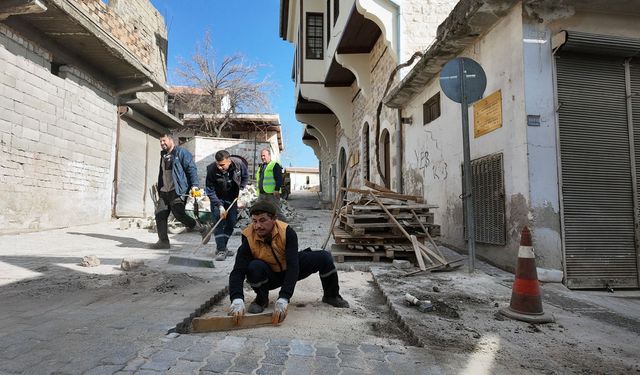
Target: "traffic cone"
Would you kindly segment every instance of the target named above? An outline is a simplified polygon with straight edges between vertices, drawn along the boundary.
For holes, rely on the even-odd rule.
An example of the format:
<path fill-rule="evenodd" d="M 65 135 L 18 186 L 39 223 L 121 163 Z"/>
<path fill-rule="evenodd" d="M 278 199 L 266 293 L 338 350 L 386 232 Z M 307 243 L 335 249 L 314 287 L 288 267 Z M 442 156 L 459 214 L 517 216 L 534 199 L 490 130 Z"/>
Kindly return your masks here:
<path fill-rule="evenodd" d="M 541 293 L 536 268 L 534 251 L 532 245 L 531 234 L 526 225 L 522 230 L 515 277 L 513 285 L 510 306 L 500 310 L 502 314 L 510 318 L 531 323 L 546 323 L 553 322 L 555 318 L 550 314 L 544 313 L 541 298 Z"/>

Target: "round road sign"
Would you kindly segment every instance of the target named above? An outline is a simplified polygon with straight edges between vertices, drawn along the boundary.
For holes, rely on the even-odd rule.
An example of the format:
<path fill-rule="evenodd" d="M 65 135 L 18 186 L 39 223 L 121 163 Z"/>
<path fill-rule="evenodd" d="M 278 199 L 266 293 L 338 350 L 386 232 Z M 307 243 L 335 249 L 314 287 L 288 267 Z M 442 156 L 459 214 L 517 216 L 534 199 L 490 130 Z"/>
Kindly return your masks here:
<path fill-rule="evenodd" d="M 443 68 L 440 74 L 440 85 L 445 95 L 455 102 L 462 103 L 463 95 L 462 91 L 464 87 L 464 96 L 466 103 L 472 103 L 482 98 L 485 90 L 487 81 L 485 73 L 481 66 L 475 61 L 469 58 L 461 57 L 449 61 Z M 460 83 L 460 71 L 464 71 L 464 85 Z"/>

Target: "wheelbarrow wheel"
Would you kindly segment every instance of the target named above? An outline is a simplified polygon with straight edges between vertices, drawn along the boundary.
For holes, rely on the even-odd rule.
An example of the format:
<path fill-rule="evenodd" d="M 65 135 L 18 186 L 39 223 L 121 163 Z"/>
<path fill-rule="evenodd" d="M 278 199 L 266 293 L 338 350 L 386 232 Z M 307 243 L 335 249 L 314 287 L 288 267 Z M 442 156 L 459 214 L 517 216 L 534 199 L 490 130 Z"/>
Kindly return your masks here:
<path fill-rule="evenodd" d="M 186 227 L 179 221 L 174 217 L 172 213 L 169 215 L 168 222 L 168 229 L 169 233 L 174 234 L 180 234 L 186 231 Z"/>

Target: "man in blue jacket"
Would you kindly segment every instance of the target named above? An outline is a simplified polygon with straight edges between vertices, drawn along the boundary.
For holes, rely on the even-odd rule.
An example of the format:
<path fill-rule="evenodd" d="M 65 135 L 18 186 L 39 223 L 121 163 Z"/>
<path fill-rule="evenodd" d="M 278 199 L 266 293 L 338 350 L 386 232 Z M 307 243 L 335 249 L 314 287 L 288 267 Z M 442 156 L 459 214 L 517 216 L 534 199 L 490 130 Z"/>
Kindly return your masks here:
<path fill-rule="evenodd" d="M 155 218 L 159 241 L 148 246 L 152 249 L 170 249 L 168 234 L 168 218 L 171 211 L 175 218 L 191 230 L 198 230 L 202 233 L 206 228 L 185 213 L 185 196 L 198 188 L 198 181 L 196 165 L 190 152 L 183 148 L 175 145 L 173 138 L 170 134 L 162 134 L 160 140 L 161 149 L 162 147 L 158 179 L 159 200 L 156 209 Z"/>
<path fill-rule="evenodd" d="M 233 201 L 239 197 L 240 191 L 244 189 L 248 182 L 248 172 L 246 164 L 239 158 L 231 156 L 227 150 L 220 150 L 215 155 L 215 162 L 211 163 L 207 168 L 205 193 L 210 199 L 212 219 L 215 224 L 221 217 L 224 221 L 217 226 L 214 232 L 216 244 L 216 255 L 215 259 L 219 261 L 225 260 L 227 256 L 232 256 L 233 252 L 227 249 L 227 244 L 237 221 L 237 202 L 232 205 Z"/>

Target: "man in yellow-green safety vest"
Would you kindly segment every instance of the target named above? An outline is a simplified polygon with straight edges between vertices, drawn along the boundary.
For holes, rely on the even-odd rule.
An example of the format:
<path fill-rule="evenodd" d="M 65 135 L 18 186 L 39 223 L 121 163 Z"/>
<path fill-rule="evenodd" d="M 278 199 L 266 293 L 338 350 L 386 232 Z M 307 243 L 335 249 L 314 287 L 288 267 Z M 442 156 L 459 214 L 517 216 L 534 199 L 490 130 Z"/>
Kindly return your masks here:
<path fill-rule="evenodd" d="M 257 186 L 256 192 L 258 196 L 258 201 L 267 201 L 274 205 L 277 209 L 277 219 L 283 221 L 286 219 L 282 213 L 280 202 L 280 193 L 283 182 L 282 166 L 276 161 L 271 159 L 271 154 L 269 149 L 263 149 L 261 152 L 261 158 L 262 162 L 258 167 L 255 175 Z"/>

